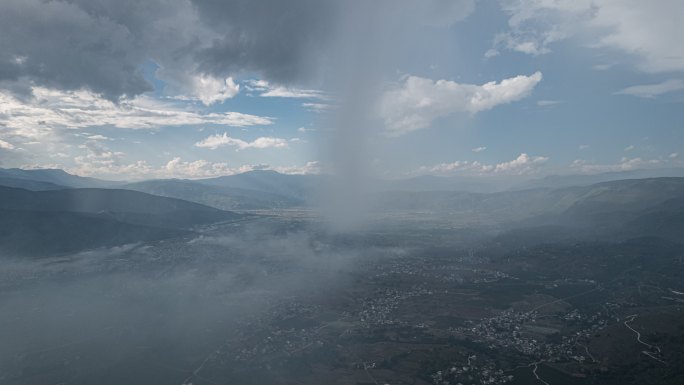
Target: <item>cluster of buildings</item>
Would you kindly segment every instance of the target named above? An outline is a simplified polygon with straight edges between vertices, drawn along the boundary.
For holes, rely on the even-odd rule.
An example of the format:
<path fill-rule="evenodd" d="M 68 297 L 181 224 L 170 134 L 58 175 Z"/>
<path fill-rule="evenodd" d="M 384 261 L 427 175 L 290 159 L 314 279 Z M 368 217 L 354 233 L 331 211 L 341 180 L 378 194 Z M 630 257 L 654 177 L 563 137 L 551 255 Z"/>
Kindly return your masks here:
<path fill-rule="evenodd" d="M 504 384 L 513 381 L 514 376 L 497 367 L 496 363 L 493 360 L 480 358 L 476 355 L 470 355 L 465 363 L 461 364 L 455 364 L 444 370 L 438 371 L 432 375 L 432 380 L 434 385 L 457 385 L 478 384 L 493 385 Z"/>
<path fill-rule="evenodd" d="M 448 263 L 435 263 L 435 261 L 424 258 L 419 258 L 407 259 L 405 258 L 395 259 L 383 264 L 374 266 L 378 270 L 372 275 L 372 279 L 377 280 L 387 278 L 410 277 L 433 282 L 462 284 L 467 283 L 492 283 L 506 278 L 516 279 L 505 272 L 481 268 L 474 268 L 469 266 L 482 264 L 483 260 L 478 260 L 476 264 L 471 260 L 476 257 L 458 257 Z"/>
<path fill-rule="evenodd" d="M 549 362 L 568 361 L 573 360 L 581 363 L 590 362 L 596 362 L 583 341 L 587 341 L 600 330 L 606 327 L 611 317 L 605 312 L 598 312 L 592 315 L 584 315 L 576 309 L 556 316 L 566 326 L 571 323 L 577 327 L 574 332 L 560 336 L 559 340 L 552 342 L 546 337 L 552 334 L 558 334 L 559 330 L 546 326 L 539 322 L 542 316 L 537 311 L 521 312 L 509 309 L 494 317 L 484 319 L 479 322 L 462 327 L 452 328 L 452 332 L 459 335 L 470 337 L 492 349 L 508 348 L 513 349 L 535 360 L 541 360 Z"/>
<path fill-rule="evenodd" d="M 421 285 L 415 285 L 408 290 L 388 289 L 380 290 L 375 297 L 363 299 L 361 303 L 361 309 L 358 313 L 357 317 L 362 326 L 368 328 L 381 325 L 393 325 L 397 323 L 392 314 L 402 301 L 412 297 L 432 295 L 436 292 Z"/>
<path fill-rule="evenodd" d="M 312 319 L 320 309 L 319 306 L 296 301 L 292 301 L 275 306 L 265 315 L 257 319 L 251 320 L 244 329 L 254 331 L 249 335 L 241 335 L 242 343 L 238 344 L 241 348 L 234 352 L 234 361 L 249 361 L 257 357 L 267 356 L 271 354 L 293 354 L 313 345 L 321 346 L 325 343 L 319 339 L 317 331 L 320 326 L 314 325 L 302 325 L 297 321 Z"/>

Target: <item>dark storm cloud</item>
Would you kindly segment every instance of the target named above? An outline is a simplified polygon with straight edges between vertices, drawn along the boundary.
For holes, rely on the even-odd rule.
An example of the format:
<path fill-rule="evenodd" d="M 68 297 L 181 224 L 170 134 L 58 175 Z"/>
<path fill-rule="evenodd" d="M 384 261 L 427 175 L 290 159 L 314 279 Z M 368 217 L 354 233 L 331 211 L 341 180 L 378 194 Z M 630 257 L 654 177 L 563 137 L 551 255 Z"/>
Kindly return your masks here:
<path fill-rule="evenodd" d="M 193 82 L 193 76 L 208 74 L 218 77 L 240 75 L 256 75 L 277 83 L 300 83 L 321 79 L 321 74 L 333 78 L 338 69 L 331 54 L 349 30 L 368 20 L 381 24 L 401 14 L 411 20 L 421 19 L 429 24 L 448 24 L 469 14 L 474 0 L 384 1 L 369 3 L 359 1 L 279 0 L 250 1 L 194 0 L 2 0 L 0 4 L 0 87 L 17 95 L 28 94 L 33 85 L 70 90 L 87 88 L 112 100 L 145 92 L 152 88 L 139 71 L 146 62 L 154 62 L 159 66 L 157 76 L 168 83 L 170 93 L 184 93 Z M 375 13 L 377 18 L 359 17 L 368 12 Z"/>
<path fill-rule="evenodd" d="M 257 73 L 271 80 L 286 82 L 303 77 L 305 60 L 315 57 L 314 51 L 324 38 L 326 18 L 330 16 L 328 2 L 306 1 L 281 2 L 277 1 L 199 1 L 173 0 L 133 1 L 105 0 L 79 1 L 6 0 L 0 3 L 0 85 L 15 93 L 28 90 L 33 85 L 64 89 L 88 88 L 111 99 L 137 95 L 152 88 L 139 71 L 146 61 L 153 61 L 160 66 L 160 75 L 172 85 L 185 83 L 188 77 L 198 73 L 226 76 L 236 73 Z"/>
<path fill-rule="evenodd" d="M 74 89 L 86 87 L 112 98 L 122 95 L 135 95 L 151 89 L 138 71 L 138 65 L 144 59 L 136 44 L 136 38 L 127 27 L 106 17 L 89 14 L 75 4 L 65 2 L 28 0 L 9 0 L 0 2 L 0 80 L 13 86 L 28 82 L 55 88 Z"/>
<path fill-rule="evenodd" d="M 255 71 L 276 82 L 285 82 L 310 78 L 320 62 L 320 54 L 329 35 L 335 18 L 333 1 L 307 0 L 279 1 L 258 1 L 242 0 L 229 2 L 217 0 L 195 0 L 203 19 L 211 28 L 221 32 L 221 37 L 213 41 L 210 46 L 200 51 L 198 57 L 200 68 L 207 72 L 218 74 L 224 71 Z"/>

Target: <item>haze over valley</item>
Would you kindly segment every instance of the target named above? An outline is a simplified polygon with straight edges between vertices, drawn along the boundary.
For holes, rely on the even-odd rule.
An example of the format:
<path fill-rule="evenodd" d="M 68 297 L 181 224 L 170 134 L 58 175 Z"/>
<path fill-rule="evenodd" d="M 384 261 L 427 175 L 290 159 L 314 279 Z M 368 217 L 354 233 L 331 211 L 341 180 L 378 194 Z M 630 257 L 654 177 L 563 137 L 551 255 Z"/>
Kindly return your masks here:
<path fill-rule="evenodd" d="M 0 385 L 482 385 L 683 384 L 684 380 L 684 60 L 681 1 L 535 0 L 379 0 L 375 1 L 263 0 L 4 0 L 0 2 Z"/>

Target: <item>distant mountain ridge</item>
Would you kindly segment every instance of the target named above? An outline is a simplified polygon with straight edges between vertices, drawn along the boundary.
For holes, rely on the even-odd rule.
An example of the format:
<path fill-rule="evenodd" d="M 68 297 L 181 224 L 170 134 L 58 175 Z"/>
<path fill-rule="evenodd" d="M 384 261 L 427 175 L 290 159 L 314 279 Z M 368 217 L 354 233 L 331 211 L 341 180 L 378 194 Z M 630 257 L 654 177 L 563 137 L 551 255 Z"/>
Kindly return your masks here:
<path fill-rule="evenodd" d="M 275 171 L 267 170 L 256 170 L 238 174 L 206 179 L 195 180 L 194 182 L 205 185 L 225 187 L 265 192 L 295 199 L 305 199 L 309 197 L 314 189 L 329 177 L 325 175 L 298 175 L 282 174 Z"/>
<path fill-rule="evenodd" d="M 44 191 L 30 191 L 14 188 L 0 187 L 0 209 L 31 211 L 61 211 L 112 216 L 123 222 L 159 227 L 180 228 L 187 228 L 195 225 L 239 218 L 241 215 L 174 198 L 161 197 L 135 191 L 118 189 L 71 189 Z"/>
<path fill-rule="evenodd" d="M 630 179 L 641 179 L 671 177 L 684 177 L 684 168 L 668 168 L 666 169 L 649 169 L 609 172 L 593 174 L 553 175 L 528 181 L 515 186 L 516 189 L 543 188 L 556 188 L 588 185 L 607 182 Z"/>
<path fill-rule="evenodd" d="M 381 180 L 370 187 L 372 200 L 378 203 L 374 206 L 381 210 L 434 210 L 443 214 L 474 211 L 496 216 L 516 218 L 526 215 L 550 212 L 558 213 L 570 208 L 589 190 L 598 195 L 601 191 L 598 185 L 609 182 L 614 185 L 602 185 L 614 194 L 620 193 L 619 186 L 627 186 L 625 191 L 641 186 L 645 188 L 643 183 L 631 184 L 627 180 L 644 180 L 645 175 L 684 175 L 684 169 L 665 169 L 661 170 L 640 170 L 587 175 L 552 176 L 519 183 L 515 188 L 504 188 L 488 178 L 424 176 L 399 180 Z M 316 198 L 331 177 L 327 175 L 289 175 L 267 170 L 257 170 L 235 175 L 193 180 L 183 179 L 170 179 L 150 180 L 126 184 L 74 176 L 60 170 L 34 170 L 0 169 L 0 184 L 36 190 L 53 190 L 78 185 L 105 185 L 109 188 L 119 188 L 190 201 L 225 210 L 261 210 L 309 207 L 316 203 Z M 516 180 L 508 179 L 500 183 L 511 184 Z M 607 198 L 606 205 L 616 201 L 612 198 Z M 664 191 L 651 191 L 650 194 L 658 194 Z"/>
<path fill-rule="evenodd" d="M 115 219 L 100 215 L 53 210 L 49 211 L 15 210 L 0 209 L 0 257 L 48 257 L 95 248 L 115 246 L 132 243 L 165 239 L 185 235 L 187 231 L 175 229 L 150 227 L 121 222 Z"/>
<path fill-rule="evenodd" d="M 0 185 L 6 185 L 1 182 L 4 179 L 12 180 L 13 183 L 18 184 L 18 181 L 24 181 L 39 182 L 54 185 L 55 187 L 76 188 L 98 187 L 101 188 L 112 187 L 121 184 L 120 182 L 110 181 L 88 177 L 83 177 L 71 174 L 61 169 L 21 169 L 17 168 L 3 169 L 0 168 Z M 22 187 L 17 185 L 12 187 Z M 47 184 L 42 187 L 48 187 Z"/>
<path fill-rule="evenodd" d="M 256 171 L 228 176 L 198 180 L 154 180 L 124 184 L 74 176 L 60 170 L 34 170 L 0 169 L 0 251 L 64 252 L 105 245 L 161 239 L 185 234 L 195 226 L 243 218 L 240 214 L 224 210 L 266 210 L 311 207 L 316 192 L 332 177 L 323 175 L 286 175 L 271 171 Z M 530 184 L 540 187 L 512 189 L 490 193 L 450 190 L 451 183 L 462 179 L 442 179 L 438 177 L 423 177 L 406 180 L 380 182 L 368 196 L 372 209 L 382 213 L 414 213 L 465 225 L 516 226 L 516 234 L 511 239 L 547 234 L 548 239 L 561 236 L 571 228 L 573 234 L 595 235 L 618 234 L 622 236 L 661 236 L 678 242 L 684 232 L 684 177 L 630 178 L 590 183 L 595 180 L 640 176 L 641 171 L 584 176 L 550 177 Z M 77 188 L 68 186 L 104 185 L 108 188 Z M 561 187 L 542 187 L 550 183 Z M 1 187 L 4 182 L 13 187 Z"/>
<path fill-rule="evenodd" d="M 68 188 L 70 187 L 63 186 L 48 182 L 38 181 L 27 179 L 16 178 L 8 177 L 0 177 L 0 186 L 19 188 L 35 191 L 55 190 Z"/>
<path fill-rule="evenodd" d="M 189 233 L 195 226 L 240 219 L 242 215 L 182 200 L 156 196 L 135 191 L 114 189 L 70 189 L 39 191 L 32 191 L 16 188 L 0 187 L 0 254 L 21 255 L 49 255 L 57 253 L 78 251 L 87 248 L 161 239 Z"/>
<path fill-rule="evenodd" d="M 288 208 L 305 206 L 306 202 L 296 193 L 292 195 L 283 195 L 282 190 L 278 189 L 281 193 L 276 193 L 259 189 L 251 189 L 243 187 L 234 187 L 211 181 L 206 183 L 190 180 L 171 179 L 167 180 L 154 180 L 132 183 L 121 186 L 123 188 L 161 196 L 177 198 L 204 204 L 213 207 L 226 210 L 259 210 Z M 243 185 L 237 182 L 238 186 Z"/>
<path fill-rule="evenodd" d="M 514 225 L 515 229 L 503 233 L 508 243 L 525 244 L 535 239 L 541 242 L 556 242 L 562 240 L 583 238 L 597 240 L 626 240 L 632 238 L 655 237 L 678 243 L 684 243 L 684 177 L 668 177 L 666 178 L 631 179 L 599 183 L 587 186 L 577 186 L 553 190 L 557 193 L 564 192 L 570 194 L 571 199 L 567 200 L 561 210 L 549 210 L 521 220 Z"/>

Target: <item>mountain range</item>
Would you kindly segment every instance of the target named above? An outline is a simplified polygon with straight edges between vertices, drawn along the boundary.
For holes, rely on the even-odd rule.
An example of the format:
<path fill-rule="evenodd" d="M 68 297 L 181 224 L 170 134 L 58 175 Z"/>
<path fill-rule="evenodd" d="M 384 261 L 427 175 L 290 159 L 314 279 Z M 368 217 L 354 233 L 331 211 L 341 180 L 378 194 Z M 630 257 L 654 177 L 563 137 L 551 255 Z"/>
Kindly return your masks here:
<path fill-rule="evenodd" d="M 90 248 L 161 239 L 188 234 L 197 226 L 243 218 L 248 212 L 313 207 L 317 192 L 331 177 L 318 175 L 286 175 L 271 171 L 254 171 L 236 175 L 197 180 L 167 179 L 125 183 L 75 176 L 60 170 L 36 170 L 0 169 L 0 252 L 7 254 L 26 254 L 35 255 L 71 252 Z M 517 187 L 492 192 L 470 191 L 460 188 L 467 184 L 489 185 L 490 181 L 458 178 L 425 177 L 381 182 L 367 195 L 375 211 L 389 213 L 425 213 L 463 225 L 494 226 L 501 230 L 501 239 L 526 239 L 530 237 L 553 240 L 582 236 L 608 236 L 623 237 L 656 236 L 680 242 L 684 231 L 684 177 L 679 176 L 680 170 L 649 170 L 591 175 L 556 176 L 518 183 Z M 672 177 L 643 177 L 663 174 L 676 175 Z"/>
<path fill-rule="evenodd" d="M 241 219 L 242 215 L 182 200 L 157 196 L 129 190 L 86 188 L 34 191 L 17 188 L 0 186 L 0 252 L 5 255 L 49 255 L 78 251 L 95 247 L 110 246 L 175 237 L 190 233 L 194 227 L 213 223 Z"/>

